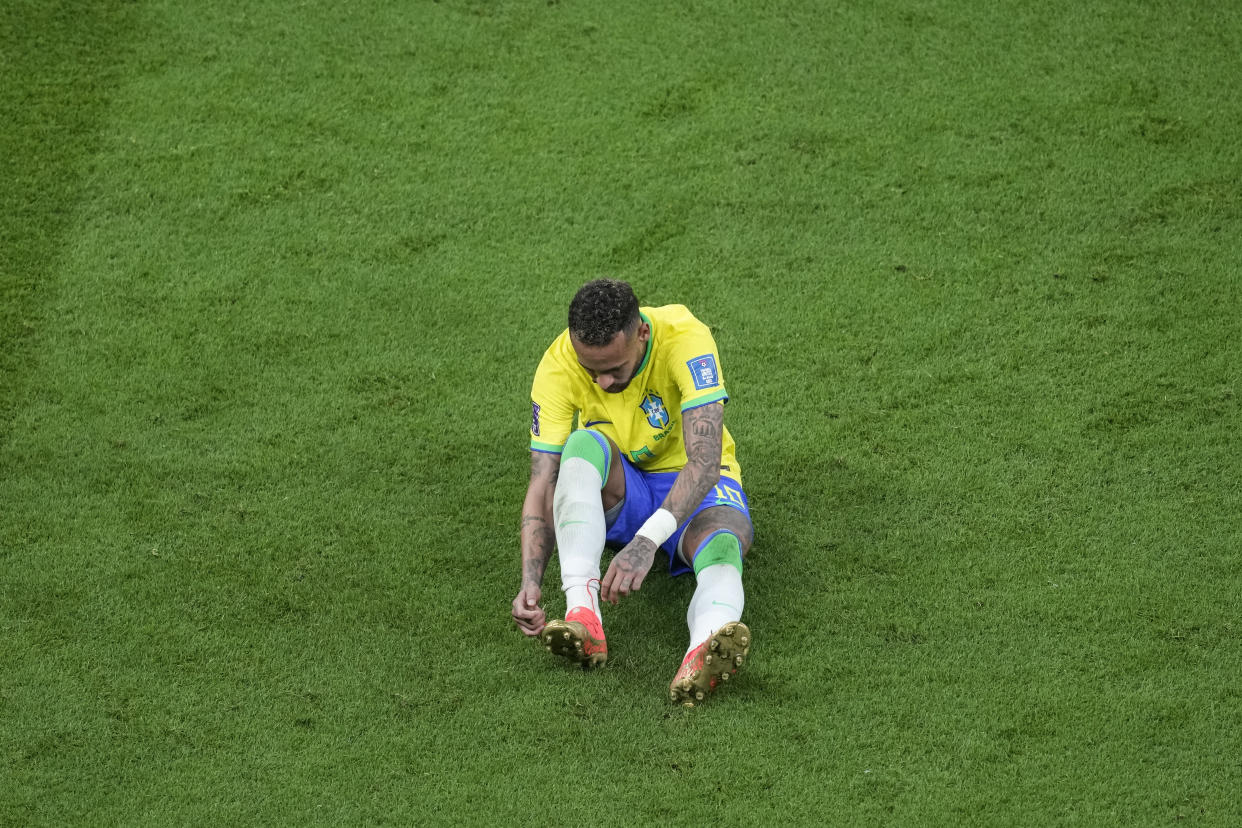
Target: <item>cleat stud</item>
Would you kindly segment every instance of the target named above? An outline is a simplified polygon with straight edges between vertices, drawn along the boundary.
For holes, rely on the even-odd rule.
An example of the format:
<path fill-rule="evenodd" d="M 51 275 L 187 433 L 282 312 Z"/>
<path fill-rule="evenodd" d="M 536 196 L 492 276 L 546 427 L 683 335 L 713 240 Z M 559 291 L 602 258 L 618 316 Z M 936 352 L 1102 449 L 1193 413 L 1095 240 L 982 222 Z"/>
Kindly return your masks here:
<path fill-rule="evenodd" d="M 721 645 L 719 640 L 715 639 L 712 639 L 710 645 L 710 649 L 714 651 L 719 649 Z"/>
<path fill-rule="evenodd" d="M 701 691 L 696 691 L 695 696 L 696 700 L 701 701 L 705 698 L 705 694 Z"/>
<path fill-rule="evenodd" d="M 744 659 L 743 655 L 738 655 L 734 660 L 734 664 L 738 667 L 742 666 Z"/>
<path fill-rule="evenodd" d="M 563 632 L 561 637 L 565 640 L 569 640 L 570 636 L 568 632 Z"/>
<path fill-rule="evenodd" d="M 730 673 L 726 672 L 727 673 L 722 673 L 719 678 L 720 678 L 720 681 L 728 681 L 730 676 Z"/>
<path fill-rule="evenodd" d="M 705 658 L 704 663 L 707 664 L 711 664 L 713 660 L 713 656 L 708 654 Z"/>
<path fill-rule="evenodd" d="M 739 640 L 740 644 L 744 646 L 748 644 L 749 640 L 747 636 L 742 636 Z"/>

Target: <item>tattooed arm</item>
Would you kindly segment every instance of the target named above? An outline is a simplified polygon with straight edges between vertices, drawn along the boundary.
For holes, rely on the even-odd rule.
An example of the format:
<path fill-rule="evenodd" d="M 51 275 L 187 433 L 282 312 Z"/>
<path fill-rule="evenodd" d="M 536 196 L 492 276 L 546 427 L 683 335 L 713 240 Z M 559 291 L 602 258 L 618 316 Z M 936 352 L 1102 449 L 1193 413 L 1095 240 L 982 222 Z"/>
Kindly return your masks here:
<path fill-rule="evenodd" d="M 687 462 L 678 475 L 661 507 L 673 514 L 680 526 L 719 480 L 723 440 L 723 402 L 718 402 L 690 409 L 684 413 L 682 425 Z M 652 566 L 657 548 L 654 542 L 644 536 L 637 536 L 614 557 L 601 584 L 601 596 L 612 603 L 640 588 L 645 576 Z"/>
<path fill-rule="evenodd" d="M 662 505 L 676 517 L 679 525 L 689 516 L 719 480 L 723 441 L 723 402 L 717 402 L 687 410 L 683 416 L 683 439 L 688 462 L 680 472 Z"/>
<path fill-rule="evenodd" d="M 555 485 L 559 472 L 560 456 L 532 450 L 531 475 L 524 503 L 520 534 L 522 566 L 520 591 L 513 601 L 512 614 L 520 629 L 528 636 L 538 635 L 544 627 L 546 616 L 539 604 L 544 571 L 555 547 L 555 537 L 552 525 L 552 504 Z"/>

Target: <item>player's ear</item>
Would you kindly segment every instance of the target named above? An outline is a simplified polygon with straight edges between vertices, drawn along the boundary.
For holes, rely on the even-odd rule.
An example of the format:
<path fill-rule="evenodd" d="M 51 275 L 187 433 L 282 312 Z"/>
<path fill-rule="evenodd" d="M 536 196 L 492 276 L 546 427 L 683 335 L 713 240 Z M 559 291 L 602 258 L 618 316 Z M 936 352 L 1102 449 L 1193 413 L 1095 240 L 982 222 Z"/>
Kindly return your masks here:
<path fill-rule="evenodd" d="M 640 320 L 636 333 L 637 338 L 640 342 L 645 343 L 650 339 L 651 333 L 651 326 L 646 320 Z"/>

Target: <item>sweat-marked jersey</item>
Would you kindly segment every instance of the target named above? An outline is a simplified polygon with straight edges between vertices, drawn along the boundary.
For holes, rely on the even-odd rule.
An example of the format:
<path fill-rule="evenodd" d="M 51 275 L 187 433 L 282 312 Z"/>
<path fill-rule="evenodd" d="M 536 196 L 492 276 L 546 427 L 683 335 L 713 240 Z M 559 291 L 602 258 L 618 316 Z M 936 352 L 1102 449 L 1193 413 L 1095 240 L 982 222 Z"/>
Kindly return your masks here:
<path fill-rule="evenodd" d="M 537 369 L 532 388 L 531 450 L 559 454 L 573 427 L 593 428 L 611 439 L 636 467 L 646 472 L 677 472 L 687 463 L 680 416 L 691 408 L 728 400 L 715 343 L 709 329 L 680 304 L 640 309 L 640 315 L 651 327 L 651 337 L 637 373 L 622 393 L 605 393 L 578 362 L 567 329 L 547 349 Z M 721 474 L 741 483 L 741 472 L 736 459 L 734 442 L 726 427 L 723 436 Z"/>

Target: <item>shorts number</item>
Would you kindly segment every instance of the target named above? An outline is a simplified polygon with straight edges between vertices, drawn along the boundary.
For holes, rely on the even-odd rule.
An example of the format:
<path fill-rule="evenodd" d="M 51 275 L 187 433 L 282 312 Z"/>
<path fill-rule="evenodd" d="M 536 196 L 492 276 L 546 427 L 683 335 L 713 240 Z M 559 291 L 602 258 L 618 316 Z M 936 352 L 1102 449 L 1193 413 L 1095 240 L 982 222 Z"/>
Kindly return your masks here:
<path fill-rule="evenodd" d="M 744 502 L 740 493 L 728 487 L 718 485 L 714 487 L 716 498 L 719 503 L 731 503 L 739 507 L 745 508 Z"/>

